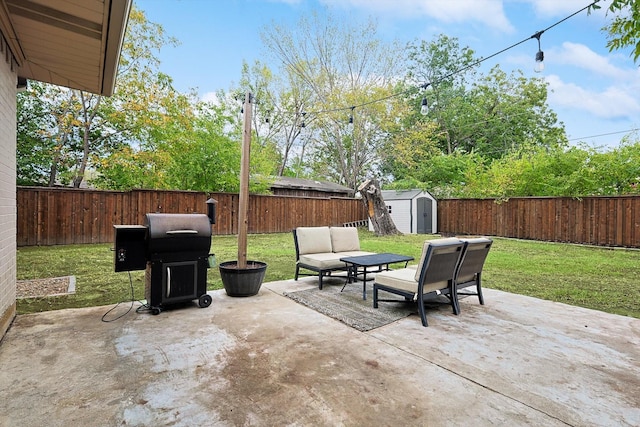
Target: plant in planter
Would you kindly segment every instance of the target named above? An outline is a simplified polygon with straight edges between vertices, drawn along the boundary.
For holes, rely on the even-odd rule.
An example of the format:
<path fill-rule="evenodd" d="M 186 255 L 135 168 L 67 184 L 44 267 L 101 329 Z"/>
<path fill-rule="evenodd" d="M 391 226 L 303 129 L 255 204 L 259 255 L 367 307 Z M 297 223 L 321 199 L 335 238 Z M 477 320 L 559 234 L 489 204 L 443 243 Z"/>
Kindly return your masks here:
<path fill-rule="evenodd" d="M 243 138 L 241 160 L 238 220 L 238 258 L 234 261 L 223 262 L 218 265 L 224 287 L 227 295 L 235 297 L 252 296 L 258 293 L 265 275 L 267 264 L 259 261 L 247 261 L 247 243 L 248 221 L 247 216 L 248 208 L 251 131 L 252 93 L 246 92 L 243 110 Z"/>

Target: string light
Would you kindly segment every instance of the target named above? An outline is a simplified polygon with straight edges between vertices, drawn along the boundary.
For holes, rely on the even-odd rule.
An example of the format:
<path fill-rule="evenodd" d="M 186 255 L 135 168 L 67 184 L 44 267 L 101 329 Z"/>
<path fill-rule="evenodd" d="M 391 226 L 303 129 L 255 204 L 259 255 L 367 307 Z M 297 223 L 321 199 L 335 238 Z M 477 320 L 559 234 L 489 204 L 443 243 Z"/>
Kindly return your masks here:
<path fill-rule="evenodd" d="M 423 115 L 427 115 L 429 111 L 428 107 L 428 103 L 426 97 L 423 97 L 421 102 L 421 106 L 420 113 Z"/>
<path fill-rule="evenodd" d="M 429 111 L 428 106 L 428 102 L 426 96 L 423 96 L 421 103 L 420 113 L 424 116 L 426 116 L 427 115 Z M 432 83 L 425 83 L 420 86 L 421 88 L 426 90 L 431 84 Z"/>
<path fill-rule="evenodd" d="M 429 86 L 437 83 L 476 66 L 486 61 L 518 46 L 535 37 L 538 41 L 538 46 L 539 50 L 536 54 L 536 65 L 535 72 L 541 72 L 544 68 L 544 54 L 540 47 L 540 36 L 546 31 L 560 24 L 578 14 L 596 5 L 601 0 L 594 0 L 593 2 L 570 15 L 556 22 L 543 30 L 537 32 L 529 38 L 524 39 L 486 57 L 480 59 L 474 62 L 441 77 L 438 81 L 425 83 L 418 87 L 425 89 Z M 384 101 L 392 98 L 410 93 L 411 89 L 402 91 L 377 99 L 365 102 L 361 104 L 348 107 L 340 107 L 331 109 L 314 111 L 314 114 L 322 114 L 342 111 L 348 108 L 352 111 L 349 121 L 351 125 L 353 122 L 353 112 L 355 108 L 362 107 Z M 428 105 L 426 97 L 423 97 L 420 110 L 422 114 L 428 114 Z M 304 121 L 303 121 L 300 127 L 304 127 Z M 302 113 L 303 117 L 307 113 Z"/>
<path fill-rule="evenodd" d="M 536 38 L 538 42 L 538 51 L 536 54 L 535 59 L 536 63 L 534 69 L 535 72 L 539 73 L 543 71 L 544 69 L 544 53 L 541 49 L 540 41 L 540 37 L 544 31 L 538 31 L 538 32 L 531 36 L 531 38 Z"/>

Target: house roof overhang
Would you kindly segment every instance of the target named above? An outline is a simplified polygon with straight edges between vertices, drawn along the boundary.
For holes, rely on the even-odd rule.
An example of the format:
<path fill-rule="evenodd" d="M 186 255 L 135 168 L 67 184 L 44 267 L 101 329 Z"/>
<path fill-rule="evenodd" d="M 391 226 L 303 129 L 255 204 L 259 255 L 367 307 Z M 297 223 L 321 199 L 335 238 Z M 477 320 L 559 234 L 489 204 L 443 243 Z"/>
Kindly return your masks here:
<path fill-rule="evenodd" d="M 132 0 L 0 0 L 0 30 L 14 58 L 18 78 L 36 80 L 107 96 L 113 95 L 119 60 Z"/>

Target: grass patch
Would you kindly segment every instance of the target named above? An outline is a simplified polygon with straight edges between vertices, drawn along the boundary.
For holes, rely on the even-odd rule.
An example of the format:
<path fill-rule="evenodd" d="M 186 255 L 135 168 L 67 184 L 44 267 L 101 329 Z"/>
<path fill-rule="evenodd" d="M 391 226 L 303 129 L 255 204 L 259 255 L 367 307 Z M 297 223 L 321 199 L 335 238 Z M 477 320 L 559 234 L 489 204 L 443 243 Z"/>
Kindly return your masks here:
<path fill-rule="evenodd" d="M 637 279 L 640 275 L 640 251 L 589 247 L 565 244 L 494 238 L 494 244 L 486 262 L 483 276 L 486 287 L 618 314 L 640 318 L 640 290 Z M 107 305 L 132 299 L 128 272 L 115 273 L 113 255 L 110 244 L 18 248 L 17 254 L 17 279 L 32 279 L 75 275 L 76 279 L 76 294 L 57 297 L 39 298 L 18 301 L 17 309 L 19 314 L 67 308 Z M 249 235 L 248 241 L 248 259 L 262 261 L 268 264 L 265 281 L 273 281 L 293 278 L 295 270 L 295 250 L 291 233 Z M 424 240 L 435 236 L 413 235 L 378 237 L 365 230 L 360 230 L 361 248 L 366 251 L 399 253 L 419 258 Z M 213 236 L 211 252 L 215 253 L 218 263 L 237 259 L 237 236 Z M 131 276 L 135 299 L 144 299 L 144 271 L 133 271 Z M 208 290 L 221 289 L 222 285 L 218 268 L 208 270 Z"/>

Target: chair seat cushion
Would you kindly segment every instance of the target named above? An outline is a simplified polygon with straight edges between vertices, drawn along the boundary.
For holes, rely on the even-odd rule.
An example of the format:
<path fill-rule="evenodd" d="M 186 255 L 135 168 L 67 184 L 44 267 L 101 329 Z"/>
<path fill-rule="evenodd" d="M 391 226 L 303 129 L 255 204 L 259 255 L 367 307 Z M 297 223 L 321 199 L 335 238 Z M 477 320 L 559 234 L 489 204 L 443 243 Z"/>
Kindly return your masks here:
<path fill-rule="evenodd" d="M 319 253 L 300 255 L 299 259 L 299 263 L 314 267 L 320 269 L 346 269 L 347 265 L 343 262 L 339 258 L 368 255 L 374 254 L 372 252 L 360 251 L 350 251 L 348 252 L 334 253 L 330 252 L 324 253 Z"/>
<path fill-rule="evenodd" d="M 376 275 L 375 280 L 376 283 L 404 291 L 418 294 L 418 282 L 414 279 L 416 272 L 415 266 L 414 268 L 405 268 L 381 272 Z M 447 281 L 429 284 L 425 286 L 423 292 L 424 294 L 448 287 L 447 286 Z"/>
<path fill-rule="evenodd" d="M 318 269 L 326 270 L 329 269 L 339 269 L 346 268 L 346 264 L 338 259 L 343 255 L 336 254 L 331 252 L 325 253 L 319 253 L 300 255 L 298 263 L 314 267 Z"/>

